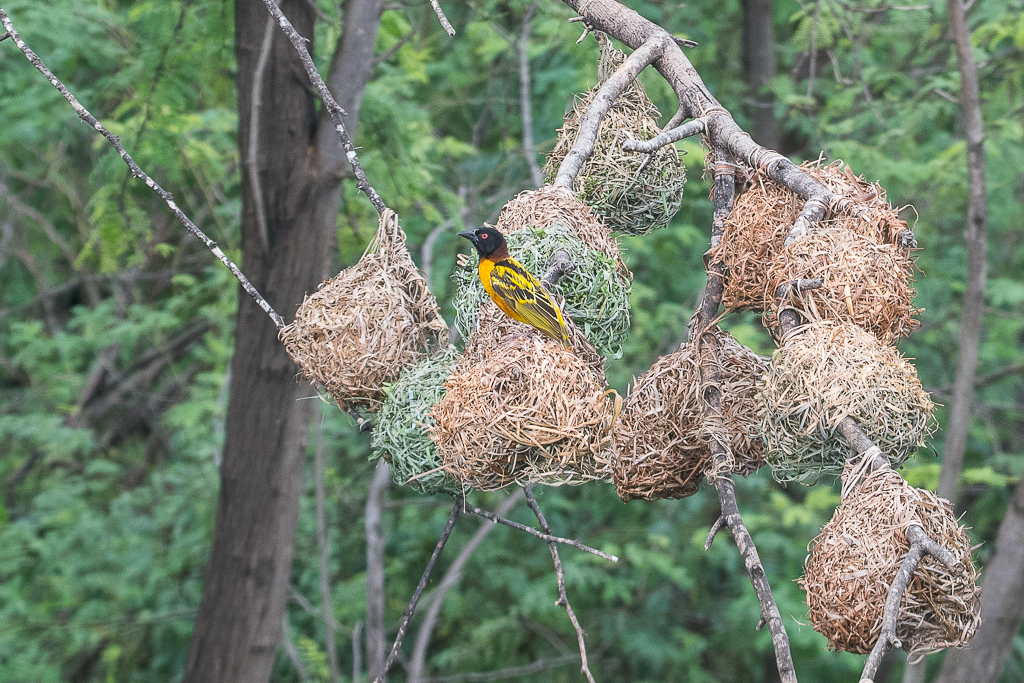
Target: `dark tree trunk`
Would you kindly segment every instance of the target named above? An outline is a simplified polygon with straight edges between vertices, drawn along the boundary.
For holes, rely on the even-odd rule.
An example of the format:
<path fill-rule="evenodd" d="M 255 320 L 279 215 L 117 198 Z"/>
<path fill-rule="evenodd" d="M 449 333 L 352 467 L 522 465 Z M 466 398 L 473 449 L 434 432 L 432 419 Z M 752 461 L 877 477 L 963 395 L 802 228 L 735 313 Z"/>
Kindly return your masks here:
<path fill-rule="evenodd" d="M 298 514 L 303 462 L 314 403 L 296 399 L 313 394 L 309 386 L 295 380 L 297 369 L 278 342 L 276 328 L 248 296 L 240 296 L 219 501 L 214 540 L 186 665 L 185 683 L 258 683 L 268 680 L 280 639 Z M 344 155 L 336 139 L 317 135 L 318 125 L 313 94 L 294 50 L 275 25 L 261 83 L 262 102 L 254 166 L 243 164 L 242 267 L 251 281 L 287 320 L 305 295 L 330 274 L 342 175 Z M 358 106 L 371 68 L 373 44 L 380 18 L 379 1 L 349 0 L 347 10 L 360 19 L 347 22 L 341 44 L 356 42 L 361 49 L 338 49 L 328 80 L 338 100 L 348 108 L 350 130 L 355 131 Z M 236 0 L 236 54 L 238 62 L 239 145 L 243 160 L 248 160 L 255 73 L 269 16 L 263 0 Z M 281 9 L 302 35 L 312 40 L 315 17 L 313 4 L 303 0 L 280 0 Z M 257 168 L 266 223 L 266 242 L 260 234 L 250 171 Z M 349 74 L 347 82 L 336 78 L 337 71 Z M 377 11 L 357 12 L 369 3 Z"/>
<path fill-rule="evenodd" d="M 771 149 L 779 149 L 779 134 L 774 109 L 774 95 L 766 88 L 776 74 L 775 43 L 773 28 L 772 0 L 743 0 L 743 58 L 744 70 L 749 90 L 751 125 L 750 135 L 758 143 Z"/>
<path fill-rule="evenodd" d="M 999 680 L 1016 636 L 1020 631 L 1024 614 L 1024 535 L 1024 477 L 1019 482 L 998 533 L 994 555 L 984 570 L 981 616 L 982 623 L 969 647 L 963 650 L 951 650 L 946 658 L 936 683 L 994 683 Z"/>

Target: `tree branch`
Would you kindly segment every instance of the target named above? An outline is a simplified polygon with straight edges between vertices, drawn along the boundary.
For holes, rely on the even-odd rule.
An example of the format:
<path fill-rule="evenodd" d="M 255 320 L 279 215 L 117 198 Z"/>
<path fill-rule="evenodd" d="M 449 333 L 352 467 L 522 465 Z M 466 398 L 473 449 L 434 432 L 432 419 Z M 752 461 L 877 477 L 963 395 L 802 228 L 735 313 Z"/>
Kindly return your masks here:
<path fill-rule="evenodd" d="M 282 12 L 274 0 L 264 0 L 264 3 L 297 52 L 310 80 L 329 113 L 336 131 L 339 136 L 346 151 L 346 157 L 357 179 L 357 188 L 365 194 L 380 215 L 387 207 L 369 182 L 356 154 L 356 150 L 344 124 L 343 118 L 345 113 L 336 101 L 316 69 L 315 65 L 305 45 L 307 41 L 296 30 Z"/>
<path fill-rule="evenodd" d="M 27 45 L 14 28 L 10 19 L 4 10 L 0 7 L 0 21 L 9 35 L 28 60 L 61 94 L 69 103 L 81 119 L 106 138 L 115 149 L 131 171 L 133 176 L 143 180 L 147 186 L 159 195 L 187 230 L 203 242 L 207 247 L 232 273 L 244 289 L 270 318 L 279 330 L 285 326 L 284 321 L 249 281 L 236 265 L 226 256 L 219 246 L 197 227 L 174 202 L 172 194 L 166 191 L 139 167 L 122 145 L 118 137 L 114 135 L 83 106 L 71 93 L 68 89 Z"/>
<path fill-rule="evenodd" d="M 598 90 L 592 100 L 582 120 L 574 143 L 560 165 L 553 184 L 571 188 L 583 165 L 593 152 L 600 124 L 616 99 L 639 74 L 644 69 L 660 57 L 670 44 L 674 46 L 668 33 L 663 32 L 653 36 L 638 47 L 606 81 Z"/>
<path fill-rule="evenodd" d="M 464 512 L 477 515 L 493 522 L 503 524 L 535 536 L 547 542 L 553 542 L 568 545 L 613 562 L 618 562 L 618 557 L 585 545 L 578 541 L 554 536 L 537 530 L 531 527 L 518 523 L 472 505 L 467 502 L 463 508 Z"/>
<path fill-rule="evenodd" d="M 334 618 L 330 587 L 329 560 L 329 547 L 326 523 L 325 506 L 325 476 L 323 430 L 323 406 L 321 406 L 319 423 L 316 430 L 316 441 L 314 449 L 314 468 L 317 534 L 317 543 L 319 562 L 319 581 L 322 609 L 322 618 L 325 630 L 325 644 L 331 683 L 338 683 L 340 678 L 339 663 L 334 634 Z"/>
<path fill-rule="evenodd" d="M 455 36 L 456 32 L 445 15 L 437 0 L 430 0 L 430 3 L 440 23 L 450 38 Z"/>
<path fill-rule="evenodd" d="M 564 573 L 556 545 L 553 541 L 548 541 L 548 545 L 553 561 L 555 569 L 559 595 L 556 605 L 564 607 L 571 622 L 576 632 L 581 659 L 581 671 L 590 683 L 596 683 L 589 669 L 585 643 L 585 635 L 574 613 L 567 597 L 565 586 Z M 544 532 L 550 534 L 551 530 L 535 498 L 530 487 L 526 487 L 525 491 L 528 504 L 535 514 Z"/>
<path fill-rule="evenodd" d="M 651 153 L 667 145 L 692 136 L 706 132 L 706 121 L 705 117 L 699 117 L 679 126 L 667 130 L 646 141 L 642 141 L 629 139 L 622 142 L 622 147 L 625 151 Z"/>
<path fill-rule="evenodd" d="M 549 289 L 558 283 L 561 278 L 575 270 L 576 266 L 566 252 L 562 250 L 556 250 L 552 256 L 550 265 L 547 271 L 541 280 L 542 284 Z"/>

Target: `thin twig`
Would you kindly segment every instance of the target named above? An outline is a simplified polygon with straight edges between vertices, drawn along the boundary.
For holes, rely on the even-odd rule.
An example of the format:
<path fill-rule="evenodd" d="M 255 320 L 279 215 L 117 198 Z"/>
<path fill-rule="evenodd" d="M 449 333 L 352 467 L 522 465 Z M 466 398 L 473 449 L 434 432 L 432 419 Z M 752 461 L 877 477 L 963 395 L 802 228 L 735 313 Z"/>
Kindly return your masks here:
<path fill-rule="evenodd" d="M 397 657 L 408 628 L 411 619 L 415 612 L 417 604 L 438 560 L 443 549 L 462 510 L 463 502 L 462 498 L 457 498 L 445 526 L 425 569 L 420 581 L 403 613 L 403 615 L 396 638 L 390 653 L 379 676 L 375 679 L 373 683 L 382 683 Z"/>
<path fill-rule="evenodd" d="M 0 20 L 9 35 L 31 64 L 47 78 L 69 103 L 81 119 L 107 139 L 130 169 L 134 177 L 141 179 L 154 191 L 158 194 L 188 231 L 201 240 L 220 261 L 229 269 L 245 290 L 271 319 L 279 330 L 285 326 L 284 321 L 249 281 L 236 265 L 227 257 L 217 244 L 201 231 L 175 203 L 172 194 L 166 191 L 141 169 L 124 148 L 118 137 L 113 134 L 86 109 L 71 93 L 68 89 L 27 45 L 14 28 L 6 12 L 0 7 Z"/>
<path fill-rule="evenodd" d="M 796 677 L 787 633 L 753 540 L 744 524 L 738 508 L 733 479 L 727 471 L 722 475 L 728 456 L 725 444 L 720 439 L 710 439 L 709 446 L 713 460 L 712 471 L 720 473 L 711 480 L 718 493 L 722 513 L 706 539 L 706 549 L 710 546 L 718 529 L 727 524 L 735 540 L 761 608 L 760 624 L 766 624 L 772 637 L 780 681 L 784 683 L 796 683 Z M 700 368 L 704 403 L 710 417 L 721 416 L 722 397 L 714 362 L 704 362 L 704 358 L 714 359 L 718 351 L 717 337 L 709 333 L 714 327 L 724 290 L 724 265 L 720 260 L 707 265 L 708 278 L 704 297 L 694 314 L 692 323 L 691 344 L 697 344 L 700 351 Z M 714 215 L 712 227 L 712 244 L 720 241 L 724 232 L 724 221 L 732 208 L 735 196 L 735 171 L 732 163 L 723 163 L 716 167 L 714 179 Z M 715 145 L 715 159 L 724 162 L 732 162 L 731 154 L 721 145 Z"/>
<path fill-rule="evenodd" d="M 455 36 L 456 32 L 445 15 L 437 0 L 430 0 L 430 3 L 440 23 L 450 38 Z"/>
<path fill-rule="evenodd" d="M 463 509 L 465 513 L 473 514 L 490 520 L 496 523 L 500 523 L 533 535 L 547 542 L 553 542 L 568 545 L 613 562 L 618 562 L 618 557 L 585 545 L 578 541 L 554 536 L 538 531 L 532 527 L 518 523 L 477 507 L 466 502 Z"/>
<path fill-rule="evenodd" d="M 639 74 L 644 69 L 656 60 L 664 53 L 669 42 L 668 34 L 656 34 L 634 51 L 602 85 L 594 96 L 582 120 L 574 143 L 560 165 L 553 184 L 557 186 L 571 187 L 585 162 L 593 152 L 600 124 L 616 99 Z"/>
<path fill-rule="evenodd" d="M 306 39 L 301 36 L 282 12 L 274 0 L 264 0 L 264 3 L 297 52 L 310 80 L 328 111 L 337 132 L 346 151 L 346 157 L 357 180 L 357 188 L 366 195 L 379 214 L 388 208 L 369 182 L 357 156 L 354 144 L 346 129 L 343 119 L 345 113 L 333 96 L 317 70 L 313 61 L 306 47 Z"/>
<path fill-rule="evenodd" d="M 923 528 L 917 525 L 909 525 L 904 533 L 910 543 L 910 549 L 892 581 L 883 609 L 881 630 L 877 641 L 868 656 L 859 683 L 872 683 L 883 656 L 890 649 L 903 647 L 896 634 L 897 621 L 900 609 L 900 603 L 918 565 L 925 555 L 932 555 L 952 571 L 963 571 L 963 568 L 949 551 L 943 548 L 927 535 Z"/>
<path fill-rule="evenodd" d="M 628 139 L 623 141 L 621 147 L 626 151 L 649 153 L 680 140 L 702 133 L 706 131 L 706 120 L 703 116 L 684 124 L 665 131 L 646 141 L 641 141 Z"/>
<path fill-rule="evenodd" d="M 581 671 L 590 683 L 596 683 L 589 669 L 585 643 L 585 635 L 576 617 L 566 594 L 564 573 L 556 545 L 553 541 L 548 541 L 548 546 L 555 567 L 559 596 L 556 605 L 564 607 L 571 622 L 576 632 L 581 659 Z M 526 486 L 525 491 L 528 504 L 535 514 L 544 532 L 550 534 L 551 530 L 529 486 Z"/>

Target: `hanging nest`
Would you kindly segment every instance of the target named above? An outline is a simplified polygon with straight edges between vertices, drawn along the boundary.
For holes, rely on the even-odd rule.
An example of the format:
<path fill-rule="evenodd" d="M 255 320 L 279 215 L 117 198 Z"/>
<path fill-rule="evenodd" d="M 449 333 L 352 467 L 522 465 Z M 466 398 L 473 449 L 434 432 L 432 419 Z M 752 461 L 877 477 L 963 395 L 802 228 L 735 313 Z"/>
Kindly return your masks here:
<path fill-rule="evenodd" d="M 970 558 L 971 542 L 963 526 L 958 526 L 949 502 L 927 491 L 909 486 L 900 475 L 887 467 L 874 471 L 848 493 L 820 534 L 811 542 L 801 583 L 806 592 L 812 627 L 827 638 L 831 649 L 863 654 L 869 653 L 880 635 L 882 615 L 890 586 L 911 545 L 904 534 L 911 523 L 921 526 L 926 534 L 954 556 L 964 571 L 951 571 L 930 554 L 924 556 L 902 597 L 895 632 L 909 656 L 921 656 L 949 647 L 963 647 L 970 641 L 980 623 L 980 589 L 977 585 L 978 573 Z"/>
<path fill-rule="evenodd" d="M 372 437 L 372 445 L 375 457 L 381 457 L 389 463 L 394 481 L 425 494 L 441 493 L 458 494 L 462 490 L 458 481 L 444 470 L 437 447 L 428 435 L 428 429 L 433 423 L 430 412 L 433 407 L 445 394 L 445 381 L 454 371 L 459 355 L 453 347 L 432 358 L 426 358 L 405 369 L 397 381 L 386 389 L 387 396 L 380 410 Z"/>
<path fill-rule="evenodd" d="M 722 397 L 722 419 L 713 421 L 705 414 L 699 360 L 691 343 L 659 359 L 631 388 L 622 414 L 615 425 L 615 457 L 612 464 L 612 476 L 619 496 L 626 502 L 638 498 L 649 500 L 686 497 L 695 493 L 701 480 L 711 466 L 709 439 L 716 438 L 728 444 L 731 458 L 724 469 L 746 476 L 764 464 L 764 445 L 756 435 L 755 404 L 756 383 L 765 367 L 763 360 L 723 331 L 718 331 L 718 384 Z"/>
<path fill-rule="evenodd" d="M 723 261 L 727 270 L 723 303 L 726 310 L 764 311 L 774 299 L 774 290 L 767 272 L 783 248 L 785 238 L 806 203 L 790 190 L 770 179 L 762 170 L 753 175 L 750 189 L 736 199 L 733 209 L 725 220 L 723 237 L 719 245 L 711 249 L 708 254 L 711 261 Z M 907 223 L 899 218 L 899 211 L 888 203 L 884 190 L 877 184 L 867 182 L 863 176 L 856 176 L 840 159 L 824 166 L 820 157 L 817 161 L 801 163 L 800 168 L 839 196 L 850 200 L 849 206 L 822 221 L 820 227 L 843 227 L 870 238 L 879 244 L 897 244 L 902 231 L 907 230 Z"/>
<path fill-rule="evenodd" d="M 912 286 L 914 264 L 907 251 L 890 244 L 882 244 L 847 228 L 831 227 L 816 230 L 783 248 L 769 268 L 768 283 L 773 296 L 764 322 L 777 335 L 779 302 L 774 296 L 777 287 L 785 282 L 802 278 L 822 278 L 824 283 L 821 288 L 790 293 L 782 305 L 799 309 L 808 320 L 826 319 L 855 324 L 874 335 L 884 343 L 895 343 L 921 324 L 915 318 L 919 311 L 913 306 L 914 290 Z"/>
<path fill-rule="evenodd" d="M 439 313 L 436 301 L 405 247 L 405 236 L 393 211 L 387 210 L 382 215 L 377 233 L 358 262 L 319 286 L 318 291 L 306 297 L 298 309 L 293 322 L 281 330 L 279 336 L 291 358 L 302 368 L 303 376 L 313 383 L 319 383 L 343 407 L 376 410 L 384 399 L 384 384 L 395 381 L 404 366 L 413 363 L 447 340 L 447 326 Z"/>
<path fill-rule="evenodd" d="M 616 268 L 616 264 L 601 251 L 589 248 L 565 225 L 555 224 L 545 228 L 525 228 L 506 236 L 509 254 L 539 279 L 543 277 L 556 250 L 566 252 L 576 267 L 551 288 L 553 294 L 564 299 L 563 314 L 572 319 L 601 354 L 617 356 L 627 336 L 629 327 L 629 298 L 632 281 Z M 458 287 L 453 303 L 456 313 L 456 326 L 462 336 L 467 338 L 476 326 L 479 307 L 490 299 L 479 280 L 477 269 L 478 258 L 474 251 L 464 267 L 457 268 L 452 276 Z"/>
<path fill-rule="evenodd" d="M 513 319 L 499 309 L 495 303 L 488 298 L 479 309 L 477 323 L 467 340 L 461 357 L 458 362 L 458 370 L 463 370 L 482 362 L 489 357 L 500 357 L 495 355 L 499 347 L 513 336 L 549 340 L 544 334 L 531 326 Z M 592 369 L 597 376 L 603 380 L 605 360 L 588 341 L 583 333 L 571 320 L 566 320 L 568 336 L 573 353 Z"/>
<path fill-rule="evenodd" d="M 922 388 L 914 367 L 894 347 L 882 344 L 876 338 L 855 325 L 821 321 L 795 330 L 784 338 L 759 383 L 757 395 L 759 432 L 764 440 L 773 475 L 779 482 L 796 481 L 812 485 L 821 474 L 840 475 L 849 450 L 845 437 L 838 431 L 838 425 L 847 416 L 852 417 L 870 440 L 885 452 L 895 467 L 901 465 L 922 445 L 935 426 L 930 397 Z"/>
<path fill-rule="evenodd" d="M 639 80 L 633 80 L 615 101 L 600 125 L 592 155 L 585 162 L 575 180 L 574 188 L 584 203 L 603 216 L 610 229 L 630 234 L 639 235 L 666 226 L 681 206 L 683 187 L 686 181 L 685 168 L 674 145 L 667 145 L 650 154 L 624 151 L 621 146 L 626 139 L 648 140 L 661 132 L 658 123 L 661 113 L 646 94 Z M 575 142 L 584 116 L 600 86 L 625 60 L 625 54 L 613 48 L 605 38 L 601 43 L 598 86 L 584 95 L 576 98 L 573 109 L 565 115 L 557 144 L 548 156 L 544 170 L 547 183 L 554 179 L 562 162 Z"/>
<path fill-rule="evenodd" d="M 512 484 L 544 483 L 549 485 L 578 484 L 599 478 L 601 470 L 606 469 L 615 409 L 602 380 L 579 358 L 553 341 L 540 337 L 511 335 L 479 363 L 457 371 L 446 381 L 446 394 L 432 409 L 433 426 L 429 434 L 437 445 L 445 468 L 466 487 L 493 491 Z"/>
<path fill-rule="evenodd" d="M 598 216 L 566 187 L 546 185 L 537 190 L 522 192 L 504 206 L 495 227 L 506 236 L 527 227 L 546 228 L 556 224 L 568 226 L 576 236 L 588 247 L 603 253 L 616 264 L 617 269 L 627 278 L 633 279 L 623 261 L 618 242 Z"/>

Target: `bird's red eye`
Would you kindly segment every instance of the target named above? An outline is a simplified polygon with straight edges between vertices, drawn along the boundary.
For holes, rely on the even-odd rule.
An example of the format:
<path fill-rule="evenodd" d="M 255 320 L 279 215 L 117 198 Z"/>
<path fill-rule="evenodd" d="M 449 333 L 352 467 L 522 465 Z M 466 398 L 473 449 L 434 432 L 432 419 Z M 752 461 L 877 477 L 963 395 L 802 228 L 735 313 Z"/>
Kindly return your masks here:
<path fill-rule="evenodd" d="M 484 234 L 480 236 L 480 239 L 487 239 L 488 237 L 488 235 L 486 234 Z"/>

